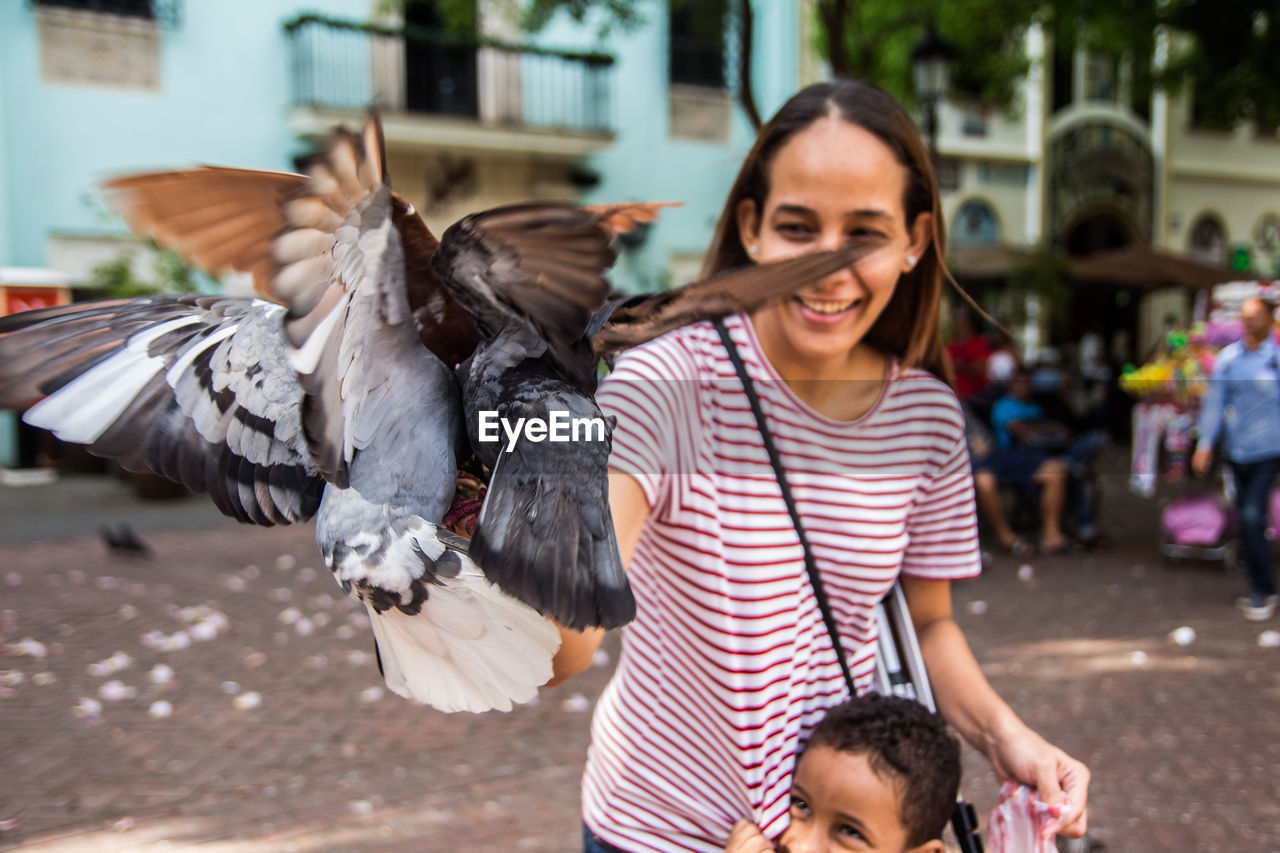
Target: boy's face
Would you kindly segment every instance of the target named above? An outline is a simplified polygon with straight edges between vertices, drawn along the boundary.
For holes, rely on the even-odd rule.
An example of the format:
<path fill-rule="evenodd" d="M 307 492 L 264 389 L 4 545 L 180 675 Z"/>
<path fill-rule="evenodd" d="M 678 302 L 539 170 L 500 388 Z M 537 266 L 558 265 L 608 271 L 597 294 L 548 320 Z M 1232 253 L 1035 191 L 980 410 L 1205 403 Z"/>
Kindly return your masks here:
<path fill-rule="evenodd" d="M 829 851 L 882 851 L 886 853 L 907 853 L 908 829 L 902 824 L 900 794 L 893 781 L 874 772 L 866 754 L 851 754 L 826 746 L 815 746 L 804 752 L 794 775 L 791 793 L 790 824 L 779 839 L 778 850 L 782 853 L 825 853 Z M 942 841 L 932 841 L 912 849 L 909 853 L 944 853 Z"/>

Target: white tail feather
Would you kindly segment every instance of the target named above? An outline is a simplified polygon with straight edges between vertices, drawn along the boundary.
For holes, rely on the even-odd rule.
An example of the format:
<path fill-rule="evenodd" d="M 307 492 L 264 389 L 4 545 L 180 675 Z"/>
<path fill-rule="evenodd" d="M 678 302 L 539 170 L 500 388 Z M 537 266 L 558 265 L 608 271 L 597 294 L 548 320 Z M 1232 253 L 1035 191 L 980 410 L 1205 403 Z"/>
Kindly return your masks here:
<path fill-rule="evenodd" d="M 464 711 L 510 710 L 514 703 L 528 702 L 552 675 L 551 660 L 559 645 L 559 635 L 553 624 L 522 603 L 503 594 L 473 566 L 467 564 L 460 575 L 432 588 L 420 614 L 410 616 L 394 609 L 378 614 L 369 608 L 387 686 L 395 693 L 447 712 Z"/>

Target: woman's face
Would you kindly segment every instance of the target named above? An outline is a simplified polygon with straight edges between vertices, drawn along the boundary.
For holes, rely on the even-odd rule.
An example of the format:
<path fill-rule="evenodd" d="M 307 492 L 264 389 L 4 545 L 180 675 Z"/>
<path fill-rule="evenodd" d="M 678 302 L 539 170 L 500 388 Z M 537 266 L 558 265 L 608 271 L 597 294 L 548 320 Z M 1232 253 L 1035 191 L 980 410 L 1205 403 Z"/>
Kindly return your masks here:
<path fill-rule="evenodd" d="M 887 146 L 869 132 L 840 118 L 824 117 L 792 137 L 776 153 L 769 167 L 769 193 L 760 210 L 752 200 L 743 200 L 736 213 L 747 254 L 759 264 L 809 252 L 839 248 L 854 235 L 879 235 L 885 243 L 852 266 L 805 288 L 797 296 L 757 313 L 754 324 L 767 353 L 812 362 L 848 359 L 889 302 L 900 276 L 914 267 L 929 242 L 932 226 L 930 214 L 920 214 L 908 228 L 903 203 L 907 172 Z"/>

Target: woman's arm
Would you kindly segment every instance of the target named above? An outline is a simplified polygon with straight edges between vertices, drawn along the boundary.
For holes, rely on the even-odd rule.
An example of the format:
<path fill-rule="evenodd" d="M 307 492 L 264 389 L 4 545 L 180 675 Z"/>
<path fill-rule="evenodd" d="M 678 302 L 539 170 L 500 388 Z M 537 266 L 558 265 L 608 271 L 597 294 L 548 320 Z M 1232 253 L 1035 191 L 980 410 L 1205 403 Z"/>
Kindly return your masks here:
<path fill-rule="evenodd" d="M 609 501 L 623 568 L 628 567 L 649 512 L 648 502 L 641 486 L 635 478 L 611 468 L 609 472 Z M 547 686 L 556 686 L 588 667 L 605 634 L 603 629 L 589 629 L 580 632 L 558 626 L 561 636 L 561 645 L 553 660 L 553 676 Z"/>
<path fill-rule="evenodd" d="M 940 714 L 969 742 L 988 756 L 997 774 L 1036 787 L 1042 800 L 1053 805 L 1065 796 L 1071 807 L 1063 816 L 1063 836 L 1082 837 L 1087 828 L 1087 796 L 1090 774 L 1085 765 L 1053 746 L 1027 727 L 989 685 L 953 617 L 949 581 L 927 580 L 903 576 L 901 580 Z"/>

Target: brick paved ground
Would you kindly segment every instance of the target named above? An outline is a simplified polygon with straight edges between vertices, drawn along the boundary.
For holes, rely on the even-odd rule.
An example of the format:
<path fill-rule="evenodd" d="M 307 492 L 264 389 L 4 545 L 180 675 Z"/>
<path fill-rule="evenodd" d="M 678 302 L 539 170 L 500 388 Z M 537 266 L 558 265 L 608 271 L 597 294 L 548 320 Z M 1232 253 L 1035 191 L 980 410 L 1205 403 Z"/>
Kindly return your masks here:
<path fill-rule="evenodd" d="M 198 849 L 212 851 L 565 851 L 577 848 L 577 781 L 586 746 L 589 708 L 609 673 L 606 665 L 510 714 L 442 715 L 381 693 L 364 620 L 323 571 L 307 528 L 253 529 L 212 520 L 198 501 L 177 501 L 148 524 L 152 561 L 109 555 L 95 538 L 64 538 L 0 546 L 0 819 L 0 850 L 79 851 Z M 991 680 L 1031 724 L 1093 767 L 1093 834 L 1114 850 L 1280 850 L 1279 649 L 1258 646 L 1259 633 L 1280 626 L 1245 623 L 1229 606 L 1240 580 L 1204 564 L 1165 568 L 1154 551 L 1155 504 L 1128 498 L 1113 479 L 1106 504 L 1113 546 L 1094 555 L 1032 559 L 1030 576 L 1010 559 L 997 557 L 983 577 L 956 588 L 958 615 Z M 112 517 L 138 517 L 128 491 L 76 482 L 43 489 L 0 488 L 0 541 L 80 532 Z M 969 755 L 966 793 L 985 812 L 996 790 L 979 757 Z M 1179 647 L 1167 635 L 1183 625 L 1195 629 L 1195 642 Z M 149 677 L 157 663 L 172 668 L 172 682 L 156 685 Z M 157 635 L 171 645 L 180 630 L 191 640 L 187 648 L 160 649 Z M 163 700 L 172 714 L 153 718 L 148 711 Z M 92 523 L 79 521 L 90 498 L 96 506 Z M 60 505 L 62 528 L 47 508 Z"/>

